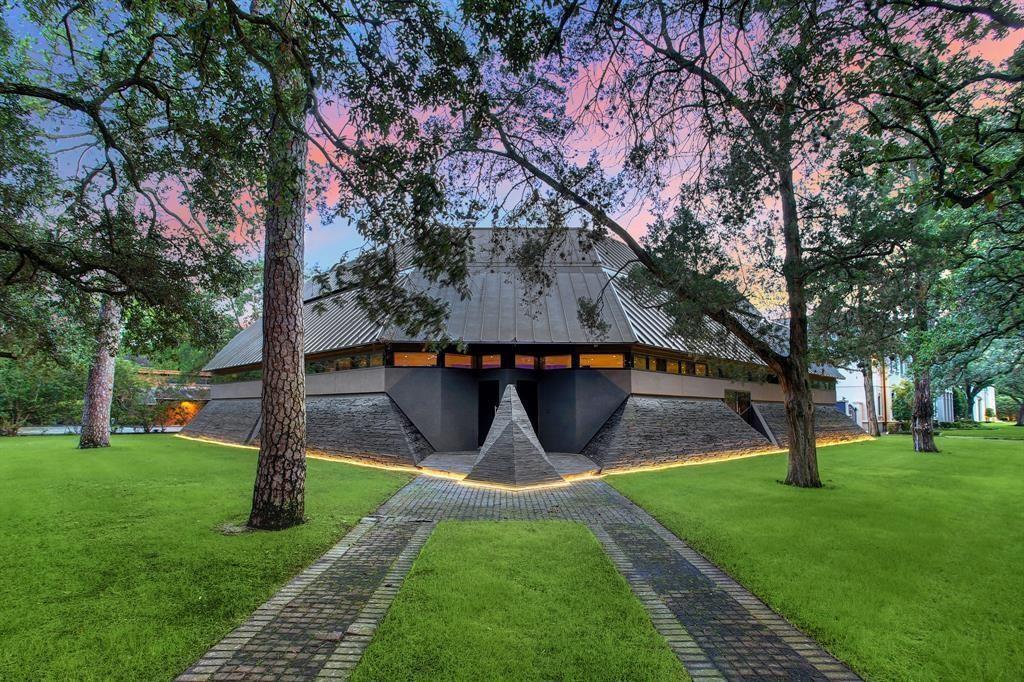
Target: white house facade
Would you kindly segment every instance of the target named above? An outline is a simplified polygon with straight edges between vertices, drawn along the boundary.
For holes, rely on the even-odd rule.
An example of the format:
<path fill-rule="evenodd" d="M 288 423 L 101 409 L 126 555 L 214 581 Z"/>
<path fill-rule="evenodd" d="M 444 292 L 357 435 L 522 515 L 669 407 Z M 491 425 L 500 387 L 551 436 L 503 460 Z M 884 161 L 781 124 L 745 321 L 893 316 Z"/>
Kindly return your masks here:
<path fill-rule="evenodd" d="M 873 401 L 881 428 L 886 432 L 888 423 L 897 421 L 893 414 L 893 399 L 896 386 L 903 381 L 912 381 L 906 361 L 899 359 L 887 359 L 883 362 L 874 364 L 873 374 L 874 394 L 869 398 Z M 836 389 L 837 402 L 846 404 L 846 413 L 867 431 L 866 393 L 863 376 L 858 367 L 846 367 L 841 370 L 845 377 L 837 380 Z M 954 398 L 952 390 L 947 390 L 934 397 L 934 419 L 938 421 L 949 422 L 954 420 Z M 992 405 L 994 408 L 994 390 L 989 388 L 985 390 L 992 393 Z M 980 413 L 984 414 L 983 406 Z"/>
<path fill-rule="evenodd" d="M 990 420 L 989 411 L 990 409 L 993 416 L 996 411 L 996 396 L 994 387 L 989 386 L 983 389 L 975 398 L 973 405 L 971 406 L 973 419 L 980 422 Z"/>

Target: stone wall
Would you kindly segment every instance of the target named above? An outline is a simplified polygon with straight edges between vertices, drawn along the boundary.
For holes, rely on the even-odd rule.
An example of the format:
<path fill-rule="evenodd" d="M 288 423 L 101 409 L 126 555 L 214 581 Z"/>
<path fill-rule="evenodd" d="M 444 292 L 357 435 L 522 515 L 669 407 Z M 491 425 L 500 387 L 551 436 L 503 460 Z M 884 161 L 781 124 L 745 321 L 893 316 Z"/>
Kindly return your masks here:
<path fill-rule="evenodd" d="M 312 396 L 307 398 L 307 446 L 310 450 L 337 455 L 349 456 L 381 463 L 414 465 L 424 457 L 432 453 L 433 449 L 390 397 L 382 392 L 373 394 L 330 396 Z"/>
<path fill-rule="evenodd" d="M 307 447 L 312 451 L 364 459 L 380 463 L 413 465 L 434 450 L 386 393 L 307 397 Z M 233 443 L 259 445 L 259 436 L 257 425 L 260 409 L 260 399 L 225 399 L 210 401 L 183 430 L 183 434 Z"/>
<path fill-rule="evenodd" d="M 595 461 L 606 471 L 633 467 L 713 458 L 772 450 L 773 445 L 720 400 L 708 400 L 630 395 L 581 452 Z"/>
<path fill-rule="evenodd" d="M 817 440 L 821 444 L 861 439 L 867 434 L 849 418 L 830 405 L 819 404 L 815 406 L 815 428 Z M 781 448 L 788 448 L 788 431 L 784 404 L 777 402 L 754 402 L 754 406 L 764 422 L 773 433 Z"/>
<path fill-rule="evenodd" d="M 199 411 L 181 432 L 185 435 L 247 445 L 256 435 L 256 426 L 260 413 L 260 400 L 256 398 L 240 398 L 236 399 L 211 400 Z"/>

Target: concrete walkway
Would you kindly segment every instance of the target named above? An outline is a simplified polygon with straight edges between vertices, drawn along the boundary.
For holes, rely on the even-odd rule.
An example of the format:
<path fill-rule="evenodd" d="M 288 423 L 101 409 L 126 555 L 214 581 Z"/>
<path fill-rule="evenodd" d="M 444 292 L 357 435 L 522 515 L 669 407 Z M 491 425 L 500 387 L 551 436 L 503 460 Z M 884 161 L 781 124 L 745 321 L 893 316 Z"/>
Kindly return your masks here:
<path fill-rule="evenodd" d="M 582 481 L 563 487 L 514 492 L 471 487 L 449 480 L 420 476 L 405 487 L 347 534 L 337 545 L 272 598 L 246 622 L 209 651 L 178 679 L 185 681 L 212 680 L 343 679 L 353 671 L 416 557 L 439 520 L 528 520 L 563 519 L 582 522 L 590 528 L 650 614 L 652 621 L 695 680 L 725 679 L 858 680 L 855 674 L 626 498 L 602 481 Z"/>

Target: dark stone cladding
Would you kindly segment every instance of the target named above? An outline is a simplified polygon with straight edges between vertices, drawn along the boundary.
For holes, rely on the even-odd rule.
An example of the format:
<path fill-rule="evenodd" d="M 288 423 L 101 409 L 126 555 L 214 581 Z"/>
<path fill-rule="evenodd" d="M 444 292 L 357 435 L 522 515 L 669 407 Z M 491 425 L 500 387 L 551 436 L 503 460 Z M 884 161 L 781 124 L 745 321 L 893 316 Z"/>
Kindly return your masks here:
<path fill-rule="evenodd" d="M 307 447 L 313 451 L 331 455 L 347 456 L 385 464 L 399 464 L 414 465 L 434 450 L 390 397 L 383 393 L 307 397 Z M 260 399 L 212 399 L 182 432 L 187 435 L 241 444 L 259 444 L 258 431 L 256 427 L 260 409 Z"/>
<path fill-rule="evenodd" d="M 211 400 L 199 411 L 181 432 L 185 435 L 240 444 L 248 444 L 254 436 L 260 413 L 260 398 L 239 398 L 231 399 Z"/>
<path fill-rule="evenodd" d="M 482 482 L 518 487 L 560 482 L 564 480 L 549 460 L 534 431 L 532 425 L 513 384 L 507 384 L 478 458 L 466 478 L 467 481 Z"/>
<path fill-rule="evenodd" d="M 414 465 L 434 450 L 393 400 L 385 393 L 307 397 L 307 448 L 327 454 L 348 456 L 384 464 L 399 464 Z"/>
<path fill-rule="evenodd" d="M 830 405 L 824 404 L 815 405 L 815 427 L 816 437 L 819 443 L 832 443 L 859 439 L 865 437 L 865 432 L 850 419 Z M 754 406 L 782 448 L 788 447 L 788 431 L 784 404 L 776 402 L 755 402 Z"/>
<path fill-rule="evenodd" d="M 605 472 L 637 466 L 673 463 L 680 461 L 710 459 L 731 455 L 750 454 L 774 449 L 771 443 L 720 400 L 631 395 L 625 400 L 583 450 L 582 454 L 597 462 Z"/>

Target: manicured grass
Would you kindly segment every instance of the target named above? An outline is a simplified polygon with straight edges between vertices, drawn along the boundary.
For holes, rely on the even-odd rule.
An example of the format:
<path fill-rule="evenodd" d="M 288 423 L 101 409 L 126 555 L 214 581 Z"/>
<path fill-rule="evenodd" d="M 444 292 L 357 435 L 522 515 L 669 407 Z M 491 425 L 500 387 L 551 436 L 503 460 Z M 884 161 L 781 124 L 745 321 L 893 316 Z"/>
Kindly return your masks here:
<path fill-rule="evenodd" d="M 819 449 L 820 466 L 826 489 L 796 489 L 776 483 L 785 475 L 785 455 L 778 455 L 609 478 L 613 484 L 860 672 L 874 679 L 971 680 L 1020 679 L 1024 666 L 1024 474 L 1024 444 L 992 440 L 942 439 L 940 454 L 914 454 L 907 438 L 887 437 L 880 440 Z"/>
<path fill-rule="evenodd" d="M 440 524 L 417 559 L 411 573 L 355 672 L 355 680 L 661 680 L 686 679 L 681 664 L 654 629 L 644 610 L 586 527 L 571 522 L 447 522 Z"/>
<path fill-rule="evenodd" d="M 249 511 L 256 452 L 160 435 L 114 437 L 110 449 L 78 451 L 75 437 L 29 437 L 0 440 L 0 679 L 168 679 L 180 672 L 291 577 L 334 543 L 347 529 L 409 479 L 402 474 L 315 460 L 309 462 L 307 508 L 309 523 L 286 531 L 225 535 L 217 530 L 222 523 L 243 524 Z"/>
<path fill-rule="evenodd" d="M 978 429 L 942 429 L 940 435 L 954 437 L 968 437 L 992 439 L 1019 440 L 1024 440 L 1024 427 L 1017 427 L 1014 422 L 989 422 L 980 424 Z"/>

